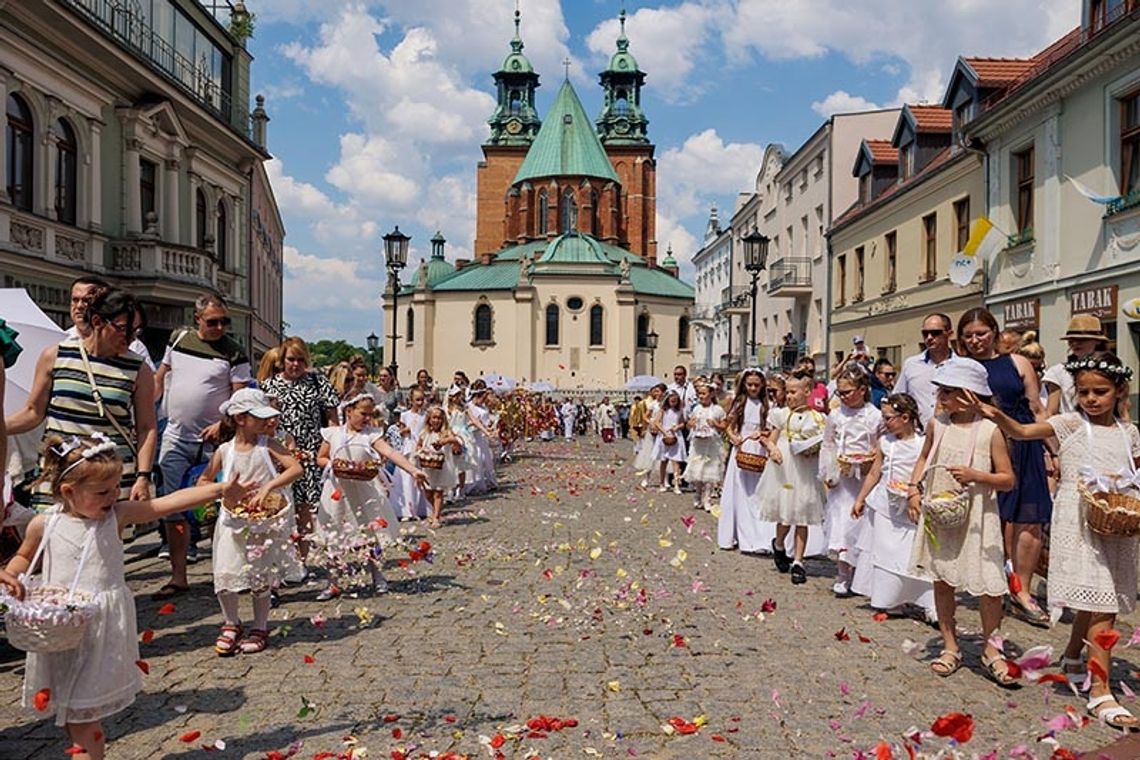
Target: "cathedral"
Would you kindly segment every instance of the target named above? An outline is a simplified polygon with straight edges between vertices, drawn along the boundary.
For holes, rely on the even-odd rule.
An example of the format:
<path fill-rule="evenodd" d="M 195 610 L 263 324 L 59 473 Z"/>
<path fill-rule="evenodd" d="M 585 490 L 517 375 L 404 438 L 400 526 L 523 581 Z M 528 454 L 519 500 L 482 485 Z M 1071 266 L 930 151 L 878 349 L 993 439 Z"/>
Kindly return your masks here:
<path fill-rule="evenodd" d="M 627 378 L 639 374 L 666 375 L 674 365 L 692 363 L 691 315 L 695 290 L 678 278 L 678 266 L 669 249 L 659 261 L 655 236 L 656 162 L 640 97 L 646 76 L 630 52 L 623 10 L 616 50 L 601 75 L 602 109 L 596 121 L 589 117 L 567 76 L 543 120 L 534 106 L 539 77 L 524 53 L 517 10 L 511 50 L 494 76 L 498 105 L 489 119 L 490 130 L 477 171 L 477 216 L 472 260 L 446 261 L 443 236 L 433 238 L 430 258 L 422 262 L 394 300 L 391 281 L 384 295 L 386 325 L 397 315 L 399 383 L 410 384 L 421 367 L 444 379 L 460 368 L 473 378 L 495 372 L 525 383 L 544 380 L 560 390 L 621 388 Z"/>

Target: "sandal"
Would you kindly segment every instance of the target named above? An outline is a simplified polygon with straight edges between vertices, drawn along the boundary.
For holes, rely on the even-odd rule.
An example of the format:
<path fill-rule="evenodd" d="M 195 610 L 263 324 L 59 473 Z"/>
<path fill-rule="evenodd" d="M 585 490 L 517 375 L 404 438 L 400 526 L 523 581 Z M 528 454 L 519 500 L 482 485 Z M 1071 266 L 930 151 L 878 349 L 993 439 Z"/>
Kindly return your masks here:
<path fill-rule="evenodd" d="M 236 654 L 238 643 L 242 633 L 242 629 L 240 625 L 236 625 L 224 624 L 215 642 L 215 652 L 220 656 L 226 657 Z"/>
<path fill-rule="evenodd" d="M 774 562 L 777 570 L 781 573 L 785 573 L 789 572 L 792 563 L 783 546 L 777 546 L 776 539 L 773 538 L 771 544 Z"/>
<path fill-rule="evenodd" d="M 1022 685 L 1017 678 L 1011 675 L 1009 667 L 1001 653 L 990 658 L 983 655 L 981 662 L 985 674 L 998 685 L 1006 689 L 1020 688 Z"/>
<path fill-rule="evenodd" d="M 262 652 L 267 648 L 269 631 L 262 629 L 251 629 L 248 636 L 242 639 L 240 643 L 240 649 L 243 654 L 250 654 Z"/>
<path fill-rule="evenodd" d="M 150 598 L 155 601 L 165 601 L 189 592 L 190 588 L 188 584 L 184 586 L 172 583 L 166 583 L 157 591 L 151 594 Z"/>
<path fill-rule="evenodd" d="M 941 677 L 947 677 L 953 674 L 961 667 L 962 659 L 962 654 L 960 650 L 956 651 L 942 650 L 937 658 L 931 662 L 930 668 L 933 672 Z"/>
<path fill-rule="evenodd" d="M 1009 597 L 1010 614 L 1035 627 L 1047 629 L 1051 627 L 1051 620 L 1049 614 L 1038 606 L 1036 602 L 1031 599 L 1028 604 L 1022 601 L 1018 595 L 1012 593 Z"/>
<path fill-rule="evenodd" d="M 1126 731 L 1135 730 L 1140 730 L 1140 721 L 1128 710 L 1119 704 L 1116 699 L 1110 692 L 1101 696 L 1090 699 L 1087 705 L 1088 713 L 1110 727 Z"/>
<path fill-rule="evenodd" d="M 1061 657 L 1059 664 L 1070 687 L 1078 691 L 1083 685 L 1087 677 L 1087 666 L 1084 660 L 1080 657 L 1075 658 Z M 1080 670 L 1075 671 L 1070 668 L 1080 668 Z"/>

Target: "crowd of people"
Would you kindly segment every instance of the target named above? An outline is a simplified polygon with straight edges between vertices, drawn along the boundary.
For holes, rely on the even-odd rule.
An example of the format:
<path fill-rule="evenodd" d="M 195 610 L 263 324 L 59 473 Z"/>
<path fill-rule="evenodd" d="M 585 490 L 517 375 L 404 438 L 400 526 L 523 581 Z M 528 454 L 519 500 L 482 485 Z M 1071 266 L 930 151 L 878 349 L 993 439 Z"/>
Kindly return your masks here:
<path fill-rule="evenodd" d="M 930 314 L 921 326 L 924 349 L 897 368 L 857 337 L 822 382 L 810 357 L 788 372 L 742 371 L 729 395 L 718 376 L 688 380 L 686 367 L 675 368 L 673 384 L 659 383 L 630 413 L 636 442 L 633 466 L 643 477 L 641 486 L 679 493 L 690 484 L 696 507 L 717 513 L 720 549 L 771 555 L 776 570 L 798 585 L 809 581 L 804 557 L 826 555 L 835 561 L 833 592 L 838 597 L 861 596 L 883 614 L 918 616 L 940 629 L 944 646 L 929 667 L 940 678 L 954 674 L 962 664 L 955 614 L 959 594 L 977 597 L 983 627 L 982 673 L 1005 688 L 1020 686 L 1018 669 L 1006 657 L 998 631 L 1005 610 L 1033 626 L 1050 628 L 1066 609 L 1074 613 L 1070 639 L 1060 663 L 1065 679 L 1076 688 L 1088 682 L 1088 713 L 1117 728 L 1138 728 L 1138 719 L 1114 698 L 1108 684 L 1115 617 L 1133 611 L 1137 590 L 1137 538 L 1126 529 L 1108 530 L 1088 523 L 1110 497 L 1121 508 L 1140 509 L 1140 434 L 1129 420 L 1128 383 L 1132 373 L 1112 352 L 1096 316 L 1074 315 L 1063 338 L 1069 344 L 1067 360 L 1047 367 L 1035 334 L 1003 334 L 990 311 L 974 307 L 953 322 L 947 314 Z M 1034 574 L 1048 577 L 1045 604 L 1034 596 Z"/>

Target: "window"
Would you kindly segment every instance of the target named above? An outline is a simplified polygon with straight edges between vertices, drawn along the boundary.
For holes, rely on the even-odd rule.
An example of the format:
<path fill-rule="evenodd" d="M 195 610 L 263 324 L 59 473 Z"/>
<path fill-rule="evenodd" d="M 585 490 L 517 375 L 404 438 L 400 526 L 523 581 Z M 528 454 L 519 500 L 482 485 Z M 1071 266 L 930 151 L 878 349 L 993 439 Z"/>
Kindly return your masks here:
<path fill-rule="evenodd" d="M 217 229 L 215 249 L 216 251 L 216 260 L 218 267 L 224 269 L 226 264 L 227 257 L 229 225 L 226 207 L 224 202 L 219 200 L 217 207 Z"/>
<path fill-rule="evenodd" d="M 12 203 L 16 207 L 30 212 L 33 207 L 33 123 L 30 109 L 24 100 L 15 94 L 7 96 L 7 114 L 6 137 L 7 171 L 6 184 L 7 192 Z"/>
<path fill-rule="evenodd" d="M 566 189 L 562 195 L 560 213 L 560 231 L 564 233 L 574 232 L 577 228 L 577 214 L 578 210 L 573 189 Z"/>
<path fill-rule="evenodd" d="M 893 231 L 886 234 L 885 238 L 886 254 L 886 284 L 883 290 L 884 293 L 890 293 L 895 291 L 897 287 L 897 232 Z"/>
<path fill-rule="evenodd" d="M 591 193 L 591 221 L 590 226 L 591 234 L 596 237 L 600 235 L 599 214 L 599 197 L 597 192 L 592 190 Z"/>
<path fill-rule="evenodd" d="M 1120 177 L 1120 194 L 1126 195 L 1140 190 L 1140 89 L 1121 99 L 1121 117 L 1120 154 L 1121 158 Z"/>
<path fill-rule="evenodd" d="M 602 346 L 604 343 L 603 337 L 604 317 L 604 309 L 600 304 L 596 304 L 591 307 L 589 317 L 589 346 Z"/>
<path fill-rule="evenodd" d="M 539 235 L 545 235 L 548 230 L 549 204 L 547 190 L 543 189 L 539 191 L 538 200 L 538 211 L 537 209 L 538 218 L 536 227 Z"/>
<path fill-rule="evenodd" d="M 923 217 L 924 249 L 925 256 L 923 281 L 930 281 L 936 278 L 937 272 L 937 214 L 930 214 Z"/>
<path fill-rule="evenodd" d="M 964 250 L 969 239 L 970 231 L 970 202 L 968 197 L 954 202 L 954 210 L 956 225 L 956 252 L 960 252 Z"/>
<path fill-rule="evenodd" d="M 546 307 L 545 316 L 545 345 L 550 346 L 557 346 L 559 343 L 559 307 L 555 304 L 550 304 Z"/>
<path fill-rule="evenodd" d="M 415 317 L 413 307 L 408 307 L 406 311 L 406 342 L 410 344 L 414 342 L 415 338 Z"/>
<path fill-rule="evenodd" d="M 862 301 L 864 297 L 865 273 L 865 248 L 861 246 L 855 249 L 855 264 L 856 268 L 855 275 L 855 289 L 852 300 L 855 302 Z"/>
<path fill-rule="evenodd" d="M 638 315 L 636 330 L 636 346 L 640 349 L 648 349 L 648 339 L 650 318 L 648 314 L 643 313 Z"/>
<path fill-rule="evenodd" d="M 912 138 L 910 142 L 900 148 L 899 157 L 899 178 L 901 182 L 913 176 L 915 167 L 915 142 Z"/>
<path fill-rule="evenodd" d="M 1017 184 L 1017 201 L 1016 205 L 1017 217 L 1017 231 L 1019 236 L 1025 239 L 1032 237 L 1034 205 L 1034 149 L 1032 146 L 1014 155 L 1014 160 Z"/>
<path fill-rule="evenodd" d="M 566 307 L 571 311 L 580 311 L 584 306 L 584 302 L 582 298 L 577 296 L 572 296 L 566 299 Z"/>
<path fill-rule="evenodd" d="M 77 158 L 78 146 L 75 134 L 68 122 L 60 118 L 56 123 L 56 131 L 55 206 L 56 218 L 60 221 L 72 225 L 76 224 L 77 204 Z"/>
<path fill-rule="evenodd" d="M 1091 0 L 1090 4 L 1089 21 L 1089 28 L 1091 32 L 1095 32 L 1101 29 L 1107 24 L 1109 0 Z"/>
<path fill-rule="evenodd" d="M 157 166 L 154 162 L 144 159 L 140 159 L 140 200 L 142 221 L 145 229 L 148 215 L 154 213 L 156 208 L 156 180 Z"/>
<path fill-rule="evenodd" d="M 690 349 L 690 320 L 688 316 L 681 316 L 678 321 L 678 350 L 682 351 L 686 351 Z"/>
<path fill-rule="evenodd" d="M 973 100 L 969 100 L 955 107 L 953 114 L 953 134 L 954 142 L 957 143 L 962 137 L 962 130 L 964 126 L 973 119 L 974 111 L 974 105 Z"/>
<path fill-rule="evenodd" d="M 195 223 L 196 225 L 195 246 L 201 250 L 205 250 L 206 246 L 207 224 L 207 203 L 205 194 L 199 187 L 195 194 Z"/>
<path fill-rule="evenodd" d="M 838 267 L 837 277 L 838 285 L 838 292 L 837 305 L 841 306 L 846 303 L 846 281 L 847 277 L 846 256 L 841 254 L 837 259 Z"/>
<path fill-rule="evenodd" d="M 474 343 L 489 343 L 493 342 L 492 321 L 492 310 L 489 304 L 483 303 L 477 306 L 475 310 L 474 329 Z"/>

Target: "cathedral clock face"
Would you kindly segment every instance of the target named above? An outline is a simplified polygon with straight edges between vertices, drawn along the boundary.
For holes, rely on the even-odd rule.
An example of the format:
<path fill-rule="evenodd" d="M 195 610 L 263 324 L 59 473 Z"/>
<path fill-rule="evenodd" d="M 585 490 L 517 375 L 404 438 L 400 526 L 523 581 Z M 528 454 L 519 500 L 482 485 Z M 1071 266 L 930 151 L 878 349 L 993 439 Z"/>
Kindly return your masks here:
<path fill-rule="evenodd" d="M 615 126 L 615 131 L 621 134 L 629 133 L 630 128 L 630 124 L 627 120 L 623 118 L 616 121 Z"/>
<path fill-rule="evenodd" d="M 522 126 L 521 122 L 516 119 L 512 119 L 506 123 L 506 130 L 511 134 L 517 134 L 522 130 Z"/>

